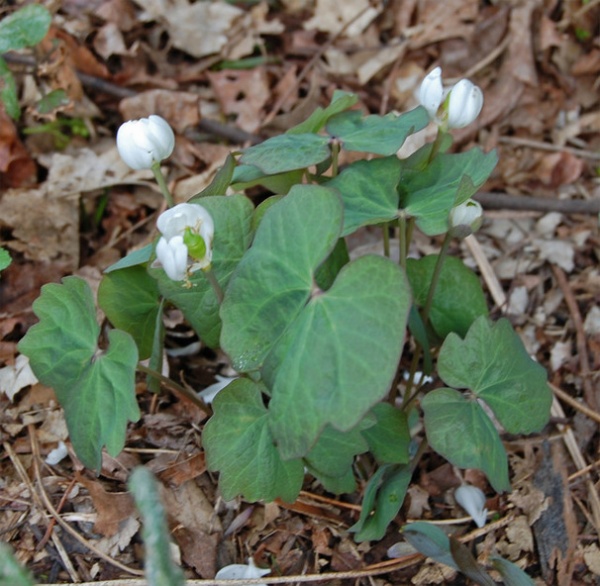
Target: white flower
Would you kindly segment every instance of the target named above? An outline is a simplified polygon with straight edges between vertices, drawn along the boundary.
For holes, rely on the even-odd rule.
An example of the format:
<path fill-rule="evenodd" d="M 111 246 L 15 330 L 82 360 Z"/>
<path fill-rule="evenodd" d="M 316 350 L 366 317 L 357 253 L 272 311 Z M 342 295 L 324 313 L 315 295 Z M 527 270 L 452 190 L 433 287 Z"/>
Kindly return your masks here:
<path fill-rule="evenodd" d="M 259 578 L 270 573 L 270 569 L 263 569 L 256 566 L 253 559 L 249 557 L 248 565 L 238 564 L 227 565 L 217 572 L 215 579 L 233 580 L 242 579 L 254 579 Z M 258 586 L 263 586 L 265 585 L 259 584 Z"/>
<path fill-rule="evenodd" d="M 431 120 L 435 121 L 437 125 L 447 128 L 462 128 L 472 123 L 480 113 L 483 105 L 483 94 L 480 88 L 466 79 L 462 79 L 452 87 L 444 90 L 442 80 L 442 71 L 440 67 L 435 67 L 423 80 L 417 92 L 418 101 L 427 111 Z"/>
<path fill-rule="evenodd" d="M 442 83 L 442 71 L 440 67 L 436 67 L 424 78 L 418 91 L 418 99 L 420 103 L 427 111 L 431 119 L 435 121 L 438 110 L 443 100 L 444 94 Z"/>
<path fill-rule="evenodd" d="M 120 156 L 128 166 L 136 170 L 150 169 L 155 162 L 159 162 L 171 155 L 174 149 L 175 137 L 170 125 L 161 117 L 157 115 L 152 115 L 146 118 L 126 122 L 120 126 L 117 135 L 117 146 Z"/>
<path fill-rule="evenodd" d="M 451 210 L 449 216 L 449 226 L 453 236 L 461 238 L 465 237 L 472 233 L 477 231 L 481 225 L 483 217 L 483 210 L 481 204 L 473 199 L 469 199 Z"/>
<path fill-rule="evenodd" d="M 480 88 L 466 79 L 462 79 L 450 90 L 448 109 L 448 124 L 449 128 L 462 128 L 472 123 L 477 117 L 481 111 L 483 104 L 483 94 Z"/>
<path fill-rule="evenodd" d="M 212 218 L 207 210 L 199 204 L 182 203 L 162 213 L 157 220 L 157 228 L 162 234 L 156 248 L 157 259 L 171 280 L 183 280 L 190 273 L 210 266 L 212 258 L 212 246 L 214 234 L 214 224 Z"/>
<path fill-rule="evenodd" d="M 484 526 L 486 522 L 487 513 L 487 509 L 485 508 L 486 498 L 483 492 L 478 488 L 471 485 L 464 484 L 455 490 L 455 499 L 460 506 L 471 516 L 476 525 L 480 528 Z"/>

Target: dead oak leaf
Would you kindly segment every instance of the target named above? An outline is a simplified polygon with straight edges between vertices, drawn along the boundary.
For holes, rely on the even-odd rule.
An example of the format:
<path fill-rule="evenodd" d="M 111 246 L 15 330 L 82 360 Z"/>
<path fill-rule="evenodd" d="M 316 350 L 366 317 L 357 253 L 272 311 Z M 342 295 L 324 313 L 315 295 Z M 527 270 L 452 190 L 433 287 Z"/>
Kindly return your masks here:
<path fill-rule="evenodd" d="M 220 52 L 228 42 L 230 33 L 236 20 L 244 15 L 244 11 L 223 1 L 199 2 L 191 4 L 186 0 L 135 0 L 146 11 L 145 20 L 159 20 L 164 22 L 173 46 L 195 57 L 202 57 Z"/>
<path fill-rule="evenodd" d="M 114 535 L 119 531 L 119 527 L 122 521 L 126 520 L 134 514 L 135 508 L 134 502 L 130 493 L 110 493 L 106 491 L 100 482 L 86 478 L 82 476 L 77 479 L 89 492 L 93 502 L 97 515 L 96 521 L 94 525 L 94 530 L 104 536 L 109 537 Z"/>
<path fill-rule="evenodd" d="M 236 125 L 248 132 L 254 132 L 259 128 L 262 118 L 262 109 L 268 100 L 270 96 L 266 72 L 263 67 L 258 67 L 251 70 L 230 70 L 219 72 L 209 72 L 208 76 L 217 98 L 225 114 L 237 114 Z"/>

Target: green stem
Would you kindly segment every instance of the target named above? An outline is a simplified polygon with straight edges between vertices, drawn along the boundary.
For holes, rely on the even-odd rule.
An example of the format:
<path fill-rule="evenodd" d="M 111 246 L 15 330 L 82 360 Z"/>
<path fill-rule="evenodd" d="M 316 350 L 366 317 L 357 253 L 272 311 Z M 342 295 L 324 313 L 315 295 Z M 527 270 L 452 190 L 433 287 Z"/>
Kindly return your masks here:
<path fill-rule="evenodd" d="M 155 378 L 167 387 L 183 395 L 208 414 L 212 414 L 212 409 L 197 395 L 189 389 L 162 375 L 162 374 L 155 370 L 138 363 L 137 370 L 143 373 Z"/>
<path fill-rule="evenodd" d="M 332 160 L 331 168 L 332 170 L 332 177 L 336 177 L 338 174 L 338 161 L 340 149 L 340 144 L 337 140 L 333 140 L 331 144 Z"/>
<path fill-rule="evenodd" d="M 427 325 L 428 320 L 436 288 L 438 283 L 445 258 L 447 254 L 449 244 L 451 240 L 451 238 L 449 231 L 445 236 L 434 270 L 427 297 L 423 310 L 422 317 L 424 325 Z"/>
<path fill-rule="evenodd" d="M 442 141 L 446 133 L 438 126 L 438 131 L 430 152 L 428 160 L 428 165 L 436 157 L 438 153 L 442 143 Z"/>
<path fill-rule="evenodd" d="M 408 251 L 408 240 L 406 215 L 404 213 L 400 213 L 399 218 L 399 261 L 400 265 L 404 268 L 406 267 L 406 263 Z"/>
<path fill-rule="evenodd" d="M 164 176 L 160 167 L 160 162 L 153 162 L 151 169 L 153 173 L 161 192 L 165 199 L 169 208 L 174 207 L 174 201 L 171 194 L 169 190 Z"/>
<path fill-rule="evenodd" d="M 390 258 L 390 246 L 389 227 L 389 223 L 385 221 L 382 225 L 383 235 L 383 243 L 384 255 L 386 258 Z"/>
<path fill-rule="evenodd" d="M 202 270 L 210 284 L 217 298 L 219 305 L 223 304 L 224 294 L 223 290 L 221 287 L 211 266 Z"/>
<path fill-rule="evenodd" d="M 402 410 L 406 411 L 408 407 L 417 395 L 419 391 L 419 387 L 412 393 L 411 393 L 414 383 L 415 376 L 421 355 L 422 351 L 421 345 L 417 342 L 410 366 L 409 377 L 406 385 L 402 403 Z"/>

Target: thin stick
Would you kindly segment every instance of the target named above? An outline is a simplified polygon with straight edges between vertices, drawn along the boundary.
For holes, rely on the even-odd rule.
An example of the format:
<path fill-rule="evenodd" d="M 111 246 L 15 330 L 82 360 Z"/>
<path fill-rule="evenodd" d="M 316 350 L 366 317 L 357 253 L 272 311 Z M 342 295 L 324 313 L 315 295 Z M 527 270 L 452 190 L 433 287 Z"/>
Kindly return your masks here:
<path fill-rule="evenodd" d="M 477 264 L 488 289 L 497 307 L 501 308 L 505 308 L 507 303 L 507 299 L 503 289 L 498 279 L 481 246 L 473 233 L 463 240 Z"/>
<path fill-rule="evenodd" d="M 141 576 L 143 575 L 143 571 L 131 568 L 112 558 L 97 548 L 84 538 L 66 522 L 62 518 L 53 505 L 45 491 L 39 465 L 41 457 L 37 440 L 34 426 L 30 424 L 28 430 L 33 451 L 33 459 L 35 475 L 38 486 L 39 495 L 43 502 L 45 507 L 60 526 L 65 531 L 97 556 L 114 566 L 130 574 Z"/>
<path fill-rule="evenodd" d="M 598 404 L 595 391 L 592 384 L 590 364 L 588 355 L 586 338 L 583 326 L 583 321 L 574 295 L 563 270 L 556 265 L 552 264 L 551 267 L 558 284 L 563 294 L 572 319 L 576 334 L 576 342 L 579 359 L 580 371 L 585 399 L 590 408 L 596 411 L 598 410 Z"/>
<path fill-rule="evenodd" d="M 565 152 L 573 155 L 579 157 L 594 160 L 600 160 L 600 153 L 594 151 L 553 144 L 535 140 L 516 137 L 502 136 L 497 139 L 500 143 L 526 147 L 534 149 L 555 152 Z"/>
<path fill-rule="evenodd" d="M 564 391 L 555 385 L 549 382 L 549 385 L 553 391 L 556 396 L 563 402 L 568 404 L 575 409 L 579 411 L 589 418 L 599 423 L 600 423 L 600 413 L 591 409 L 586 405 L 578 401 L 572 397 Z"/>

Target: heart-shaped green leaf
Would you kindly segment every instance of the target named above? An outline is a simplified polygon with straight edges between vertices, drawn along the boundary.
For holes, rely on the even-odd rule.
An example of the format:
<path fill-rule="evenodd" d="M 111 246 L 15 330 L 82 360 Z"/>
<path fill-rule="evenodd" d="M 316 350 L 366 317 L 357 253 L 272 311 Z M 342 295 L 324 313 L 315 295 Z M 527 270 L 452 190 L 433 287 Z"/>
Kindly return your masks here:
<path fill-rule="evenodd" d="M 375 115 L 363 116 L 361 112 L 355 110 L 341 113 L 331 118 L 326 126 L 327 132 L 333 137 L 340 140 L 344 149 L 351 151 L 366 152 L 386 156 L 394 155 L 400 148 L 408 136 L 424 128 L 429 124 L 429 117 L 425 109 L 419 106 L 413 110 L 400 115 L 390 113 L 384 116 Z"/>
<path fill-rule="evenodd" d="M 293 188 L 287 196 L 271 206 L 265 213 L 258 228 L 252 246 L 239 264 L 229 284 L 221 310 L 222 326 L 221 345 L 231 358 L 235 369 L 239 372 L 257 370 L 277 340 L 305 305 L 311 293 L 315 272 L 335 246 L 341 230 L 343 215 L 342 203 L 337 193 L 324 187 L 300 185 Z"/>
<path fill-rule="evenodd" d="M 489 177 L 497 162 L 497 156 L 495 151 L 486 154 L 477 147 L 466 152 L 438 155 L 426 168 L 404 168 L 400 185 L 400 204 L 410 216 L 415 217 L 418 227 L 429 236 L 446 232 L 448 228 L 448 214 L 453 207 L 470 198 Z"/>
<path fill-rule="evenodd" d="M 287 459 L 306 455 L 327 423 L 345 432 L 355 426 L 373 406 L 385 396 L 393 380 L 402 349 L 410 298 L 407 281 L 401 269 L 386 258 L 366 255 L 346 265 L 328 291 L 314 293 L 308 303 L 293 320 L 265 362 L 262 375 L 273 393 L 269 406 L 271 427 L 282 456 Z"/>
<path fill-rule="evenodd" d="M 61 284 L 48 284 L 43 287 L 41 295 L 33 304 L 33 308 L 40 321 L 30 328 L 19 344 L 19 350 L 29 358 L 32 369 L 42 383 L 53 388 L 64 411 L 71 440 L 77 455 L 86 466 L 100 470 L 102 445 L 106 445 L 108 452 L 115 457 L 123 449 L 128 421 L 137 421 L 140 415 L 135 396 L 135 370 L 138 358 L 136 344 L 130 335 L 120 330 L 113 330 L 108 333 L 109 347 L 103 352 L 98 347 L 99 326 L 96 321 L 96 312 L 91 291 L 85 280 L 75 277 L 66 277 Z"/>
<path fill-rule="evenodd" d="M 531 359 L 519 337 L 508 320 L 503 318 L 494 324 L 483 316 L 476 319 L 464 340 L 454 334 L 449 335 L 441 348 L 438 363 L 439 376 L 451 387 L 469 389 L 488 404 L 506 431 L 513 434 L 538 432 L 549 420 L 552 394 L 547 382 L 547 374 L 543 367 Z"/>
<path fill-rule="evenodd" d="M 152 351 L 157 320 L 160 304 L 160 295 L 156 282 L 147 272 L 146 268 L 141 265 L 136 265 L 124 269 L 113 271 L 104 275 L 98 291 L 98 304 L 105 313 L 110 322 L 116 327 L 129 333 L 134 339 L 138 347 L 140 360 L 144 360 L 149 357 Z"/>
<path fill-rule="evenodd" d="M 303 134 L 283 134 L 268 139 L 264 142 L 246 149 L 239 161 L 245 165 L 252 165 L 269 175 L 278 174 L 298 169 L 303 169 L 319 163 L 327 159 L 331 153 L 329 146 L 329 137 L 308 133 Z"/>
<path fill-rule="evenodd" d="M 496 491 L 501 492 L 510 489 L 507 458 L 503 445 L 493 423 L 476 400 L 467 398 L 455 389 L 441 388 L 430 392 L 422 399 L 421 406 L 424 412 L 424 419 L 427 438 L 432 448 L 453 464 L 461 468 L 475 468 L 483 471 Z"/>
<path fill-rule="evenodd" d="M 435 291 L 429 315 L 430 322 L 433 328 L 443 340 L 451 331 L 465 337 L 470 326 L 477 317 L 488 314 L 487 303 L 479 279 L 458 257 L 445 257 Z M 411 286 L 415 302 L 421 307 L 425 305 L 437 260 L 439 255 L 430 255 L 417 260 L 408 258 L 406 269 Z"/>
<path fill-rule="evenodd" d="M 326 183 L 326 187 L 332 187 L 338 190 L 342 197 L 345 209 L 343 235 L 351 234 L 358 228 L 365 225 L 381 223 L 396 218 L 398 213 L 398 199 L 397 186 L 400 179 L 401 167 L 399 159 L 395 156 L 365 161 L 359 161 L 351 164 L 332 180 Z"/>
<path fill-rule="evenodd" d="M 308 470 L 318 479 L 328 491 L 338 494 L 344 492 L 353 492 L 356 487 L 352 467 L 355 456 L 367 451 L 368 447 L 367 443 L 361 434 L 360 425 L 347 432 L 341 432 L 328 425 L 320 435 L 316 444 L 303 460 Z"/>
<path fill-rule="evenodd" d="M 376 419 L 376 424 L 362 431 L 363 435 L 366 439 L 373 454 L 380 463 L 408 463 L 409 459 L 408 449 L 410 438 L 406 414 L 388 403 L 379 403 L 371 410 Z"/>
<path fill-rule="evenodd" d="M 201 204 L 212 216 L 215 227 L 213 247 L 212 269 L 222 289 L 226 289 L 233 272 L 249 246 L 253 236 L 252 219 L 254 208 L 249 199 L 241 195 L 225 196 L 206 196 L 201 199 Z M 184 282 L 175 282 L 169 279 L 162 269 L 152 269 L 150 274 L 158 280 L 161 293 L 182 311 L 188 322 L 198 334 L 206 345 L 216 349 L 220 344 L 221 321 L 219 315 L 219 305 L 214 291 L 202 271 L 193 274 L 190 287 L 186 287 Z"/>
<path fill-rule="evenodd" d="M 288 502 L 294 501 L 301 489 L 304 473 L 302 460 L 282 461 L 268 425 L 268 413 L 263 402 L 262 393 L 267 389 L 247 379 L 237 379 L 231 383 L 217 395 L 213 403 L 214 414 L 205 426 L 202 437 L 208 469 L 220 471 L 219 486 L 224 499 L 231 500 L 239 494 L 249 501 L 265 500 L 271 501 L 279 497 Z"/>

